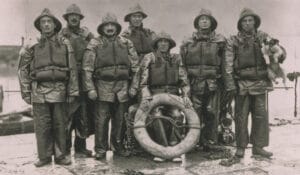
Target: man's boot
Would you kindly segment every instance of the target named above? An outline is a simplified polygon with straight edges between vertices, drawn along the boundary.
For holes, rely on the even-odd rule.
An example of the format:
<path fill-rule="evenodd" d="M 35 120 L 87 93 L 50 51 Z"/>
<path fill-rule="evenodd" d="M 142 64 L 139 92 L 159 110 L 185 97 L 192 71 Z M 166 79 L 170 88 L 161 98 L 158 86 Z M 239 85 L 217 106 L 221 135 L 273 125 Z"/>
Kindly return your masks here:
<path fill-rule="evenodd" d="M 236 151 L 235 156 L 239 158 L 243 158 L 245 154 L 245 148 L 238 147 Z"/>
<path fill-rule="evenodd" d="M 130 152 L 125 149 L 122 149 L 118 150 L 114 152 L 115 154 L 116 155 L 122 157 L 129 157 L 130 156 Z"/>
<path fill-rule="evenodd" d="M 265 150 L 264 149 L 260 147 L 255 147 L 255 145 L 252 149 L 252 154 L 255 155 L 259 155 L 263 157 L 269 158 L 273 156 L 273 153 Z"/>
<path fill-rule="evenodd" d="M 71 160 L 66 157 L 62 157 L 64 158 L 55 159 L 55 163 L 59 165 L 71 165 L 72 161 L 71 163 Z"/>
<path fill-rule="evenodd" d="M 106 153 L 105 152 L 101 153 L 99 152 L 95 154 L 95 159 L 97 160 L 101 160 L 105 159 L 106 155 Z"/>
<path fill-rule="evenodd" d="M 78 158 L 85 158 L 92 157 L 92 151 L 87 149 L 86 146 L 86 140 L 82 138 L 76 137 L 75 140 L 75 157 Z"/>
<path fill-rule="evenodd" d="M 40 159 L 36 162 L 33 164 L 37 167 L 41 167 L 46 165 L 51 164 L 52 160 L 51 158 L 52 157 L 48 158 L 42 160 Z"/>

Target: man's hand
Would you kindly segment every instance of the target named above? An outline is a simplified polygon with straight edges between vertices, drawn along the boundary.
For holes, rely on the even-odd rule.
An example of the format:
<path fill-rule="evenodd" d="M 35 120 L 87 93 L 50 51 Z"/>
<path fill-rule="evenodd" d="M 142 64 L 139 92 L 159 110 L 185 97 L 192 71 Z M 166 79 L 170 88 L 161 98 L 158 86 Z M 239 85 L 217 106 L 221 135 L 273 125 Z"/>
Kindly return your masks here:
<path fill-rule="evenodd" d="M 144 105 L 148 106 L 150 102 L 153 98 L 152 96 L 148 96 L 143 98 L 142 97 L 141 103 L 144 107 Z"/>
<path fill-rule="evenodd" d="M 128 92 L 130 98 L 134 98 L 137 94 L 137 90 L 133 88 L 130 88 Z"/>
<path fill-rule="evenodd" d="M 88 93 L 88 97 L 92 100 L 96 100 L 97 98 L 97 92 L 94 90 L 90 90 Z"/>
<path fill-rule="evenodd" d="M 183 102 L 186 107 L 189 108 L 193 106 L 193 105 L 189 97 L 188 96 L 184 96 L 183 98 Z"/>
<path fill-rule="evenodd" d="M 90 33 L 89 29 L 87 27 L 83 27 L 81 28 L 82 30 L 82 34 L 86 39 Z"/>
<path fill-rule="evenodd" d="M 31 97 L 29 95 L 28 97 L 24 97 L 23 99 L 27 104 L 31 105 Z"/>

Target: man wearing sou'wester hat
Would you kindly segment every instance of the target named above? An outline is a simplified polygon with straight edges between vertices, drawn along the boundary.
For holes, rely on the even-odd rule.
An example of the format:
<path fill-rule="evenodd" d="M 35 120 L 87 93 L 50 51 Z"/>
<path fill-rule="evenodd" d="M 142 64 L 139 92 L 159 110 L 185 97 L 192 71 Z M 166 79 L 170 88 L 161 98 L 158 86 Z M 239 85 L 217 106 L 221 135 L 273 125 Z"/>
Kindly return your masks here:
<path fill-rule="evenodd" d="M 55 164 L 67 165 L 71 164 L 71 161 L 65 157 L 66 153 L 66 134 L 65 130 L 66 112 L 66 107 L 65 103 L 67 99 L 78 96 L 78 78 L 76 68 L 76 64 L 73 55 L 73 51 L 69 41 L 67 39 L 59 37 L 58 34 L 61 28 L 61 22 L 51 13 L 49 9 L 44 9 L 34 22 L 34 26 L 41 32 L 41 37 L 35 45 L 29 48 L 22 48 L 20 52 L 20 62 L 18 72 L 20 82 L 22 98 L 29 104 L 32 104 L 35 124 L 35 130 L 37 142 L 38 158 L 40 159 L 35 164 L 36 167 L 40 167 L 52 162 L 52 155 L 54 155 Z"/>
<path fill-rule="evenodd" d="M 174 54 L 169 51 L 177 45 L 170 35 L 164 32 L 160 32 L 157 36 L 152 42 L 152 46 L 154 51 L 146 55 L 141 63 L 141 77 L 140 82 L 135 82 L 131 88 L 136 88 L 140 85 L 141 99 L 141 103 L 151 100 L 153 95 L 161 93 L 168 93 L 176 95 L 180 95 L 179 92 L 181 90 L 183 98 L 186 103 L 191 104 L 189 97 L 189 92 L 190 88 L 186 72 L 179 54 Z M 149 134 L 155 142 L 161 145 L 166 146 L 173 146 L 179 143 L 181 139 L 176 136 L 174 129 L 171 124 L 160 119 L 156 119 L 151 125 L 149 129 L 150 133 Z M 156 108 L 153 112 L 155 116 L 162 111 L 172 118 L 177 122 L 181 123 L 183 119 L 179 110 L 171 106 L 164 106 L 161 108 Z M 165 161 L 165 159 L 157 157 L 154 157 L 154 161 L 158 161 L 160 162 Z M 179 157 L 173 159 L 173 161 L 182 161 Z"/>
<path fill-rule="evenodd" d="M 155 32 L 148 28 L 145 28 L 143 24 L 144 19 L 148 17 L 148 16 L 144 11 L 141 6 L 137 3 L 130 7 L 128 13 L 124 16 L 124 21 L 129 23 L 129 27 L 123 31 L 122 36 L 132 41 L 135 48 L 139 57 L 139 62 L 140 64 L 145 55 L 153 51 L 153 49 L 151 45 L 151 43 L 155 37 Z M 133 89 L 129 92 L 130 98 L 131 96 L 130 103 L 130 107 L 128 113 L 130 120 L 133 120 L 135 114 L 138 107 L 138 100 L 136 95 L 139 94 L 139 88 L 137 89 Z M 133 140 L 132 143 L 128 143 L 130 148 L 134 148 L 131 150 L 133 154 L 138 154 L 142 151 L 135 140 Z M 137 74 L 133 75 L 134 76 L 136 81 L 140 81 L 140 74 L 138 69 Z M 126 136 L 127 142 L 129 136 L 127 138 Z"/>
<path fill-rule="evenodd" d="M 252 154 L 257 155 L 269 158 L 273 155 L 271 152 L 265 150 L 264 147 L 268 146 L 269 142 L 269 128 L 267 108 L 268 108 L 266 101 L 268 90 L 272 86 L 272 82 L 268 78 L 267 65 L 261 50 L 261 46 L 265 39 L 271 37 L 266 33 L 259 30 L 258 29 L 261 23 L 260 17 L 249 8 L 244 8 L 241 12 L 237 25 L 238 30 L 238 34 L 231 36 L 228 40 L 225 55 L 225 73 L 224 78 L 228 80 L 228 84 L 224 84 L 227 91 L 238 91 L 235 100 L 235 125 L 237 150 L 234 156 L 240 158 L 244 157 L 246 146 L 247 148 L 248 143 L 253 143 Z M 249 138 L 248 127 L 248 119 L 249 113 L 251 113 L 252 123 L 251 135 Z"/>
<path fill-rule="evenodd" d="M 94 127 L 92 126 L 93 116 L 93 102 L 88 98 L 86 93 L 83 91 L 82 82 L 80 78 L 78 84 L 79 84 L 80 96 L 74 99 L 69 99 L 68 108 L 68 115 L 69 117 L 67 123 L 67 153 L 69 156 L 71 152 L 72 142 L 72 131 L 75 130 L 74 149 L 75 153 L 75 157 L 79 158 L 90 157 L 92 156 L 92 152 L 86 148 L 86 138 L 91 134 Z M 82 13 L 80 8 L 76 4 L 72 4 L 67 8 L 63 17 L 67 22 L 67 26 L 60 31 L 60 35 L 70 40 L 74 53 L 75 59 L 77 64 L 77 68 L 78 76 L 81 77 L 81 65 L 83 57 L 84 52 L 89 41 L 94 37 L 87 27 L 80 27 L 81 21 L 85 17 Z"/>
<path fill-rule="evenodd" d="M 181 47 L 181 54 L 183 61 L 183 63 L 186 67 L 188 76 L 191 86 L 191 98 L 194 107 L 204 126 L 201 130 L 200 145 L 203 146 L 204 151 L 209 151 L 216 147 L 218 140 L 219 100 L 219 96 L 220 88 L 219 83 L 222 73 L 222 61 L 224 57 L 225 37 L 222 35 L 215 32 L 217 25 L 217 21 L 209 9 L 201 9 L 199 14 L 194 19 L 193 25 L 196 30 L 188 40 L 184 41 Z"/>
<path fill-rule="evenodd" d="M 115 15 L 108 12 L 102 19 L 102 23 L 98 26 L 97 30 L 100 35 L 90 41 L 85 52 L 82 66 L 83 72 L 82 76 L 84 89 L 88 94 L 89 98 L 96 101 L 95 108 L 95 144 L 96 160 L 100 160 L 104 158 L 108 149 L 108 126 L 110 118 L 112 123 L 111 136 L 111 141 L 115 154 L 126 157 L 130 155 L 128 153 L 124 147 L 123 142 L 125 131 L 125 122 L 124 115 L 128 108 L 128 102 L 129 98 L 128 93 L 128 88 L 130 84 L 131 75 L 135 73 L 137 68 L 138 60 L 137 54 L 131 41 L 119 35 L 121 31 L 121 25 L 119 24 Z"/>

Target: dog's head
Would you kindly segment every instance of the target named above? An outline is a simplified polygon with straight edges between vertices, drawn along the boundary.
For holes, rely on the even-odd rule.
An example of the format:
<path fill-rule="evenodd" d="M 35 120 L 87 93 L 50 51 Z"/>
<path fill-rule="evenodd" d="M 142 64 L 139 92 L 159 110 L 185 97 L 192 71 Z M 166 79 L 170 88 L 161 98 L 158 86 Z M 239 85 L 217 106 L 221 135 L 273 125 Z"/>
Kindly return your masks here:
<path fill-rule="evenodd" d="M 272 38 L 268 37 L 264 39 L 263 42 L 264 45 L 269 45 L 271 47 L 277 44 L 279 44 L 279 40 Z"/>

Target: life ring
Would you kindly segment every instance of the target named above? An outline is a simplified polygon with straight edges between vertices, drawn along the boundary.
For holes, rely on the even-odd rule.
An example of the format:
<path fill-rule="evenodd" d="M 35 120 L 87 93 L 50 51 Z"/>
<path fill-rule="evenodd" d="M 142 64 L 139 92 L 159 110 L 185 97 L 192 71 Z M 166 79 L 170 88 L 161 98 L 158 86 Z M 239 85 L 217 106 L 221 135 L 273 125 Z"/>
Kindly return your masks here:
<path fill-rule="evenodd" d="M 198 142 L 200 135 L 200 120 L 198 116 L 192 107 L 192 104 L 188 105 L 188 106 L 184 104 L 182 98 L 178 96 L 169 94 L 155 94 L 152 99 L 149 103 L 141 103 L 137 111 L 135 116 L 134 127 L 134 135 L 136 139 L 143 148 L 150 153 L 155 156 L 164 158 L 169 159 L 179 156 L 187 152 L 193 148 Z M 181 110 L 184 114 L 189 128 L 188 132 L 183 140 L 179 143 L 173 146 L 165 146 L 158 144 L 151 139 L 146 129 L 146 120 L 152 109 L 156 107 L 162 105 L 171 105 Z"/>

